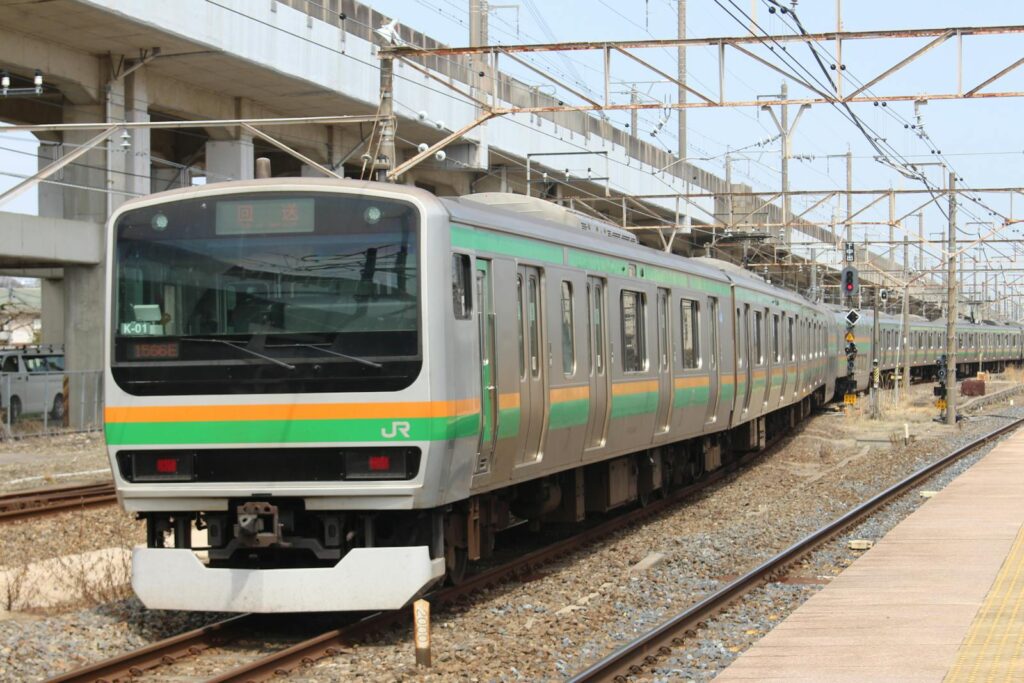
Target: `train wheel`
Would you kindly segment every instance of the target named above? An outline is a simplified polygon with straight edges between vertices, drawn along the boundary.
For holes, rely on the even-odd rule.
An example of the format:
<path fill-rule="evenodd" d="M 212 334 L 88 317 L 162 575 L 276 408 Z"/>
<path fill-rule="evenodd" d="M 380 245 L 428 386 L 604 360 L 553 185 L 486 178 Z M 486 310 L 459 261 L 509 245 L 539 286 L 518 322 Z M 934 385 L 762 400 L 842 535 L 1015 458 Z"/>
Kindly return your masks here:
<path fill-rule="evenodd" d="M 447 582 L 451 585 L 456 586 L 464 582 L 469 562 L 468 557 L 468 549 L 459 547 L 452 545 L 446 547 L 445 559 L 447 572 L 446 577 Z"/>

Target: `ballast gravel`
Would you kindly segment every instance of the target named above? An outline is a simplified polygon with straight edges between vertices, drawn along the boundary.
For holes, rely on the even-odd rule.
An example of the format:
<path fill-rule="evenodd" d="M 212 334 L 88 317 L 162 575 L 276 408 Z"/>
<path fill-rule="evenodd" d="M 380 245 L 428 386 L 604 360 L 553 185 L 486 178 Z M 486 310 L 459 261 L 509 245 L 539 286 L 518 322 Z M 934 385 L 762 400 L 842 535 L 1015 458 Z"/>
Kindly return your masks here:
<path fill-rule="evenodd" d="M 433 668 L 417 669 L 409 629 L 398 628 L 292 674 L 289 681 L 379 680 L 470 681 L 562 680 L 577 672 L 925 464 L 1007 421 L 1006 417 L 972 417 L 953 428 L 932 422 L 931 385 L 912 388 L 915 407 L 877 422 L 860 416 L 826 412 L 809 420 L 793 436 L 747 467 L 666 513 L 543 568 L 520 582 L 509 582 L 477 594 L 465 603 L 433 614 Z M 769 583 L 706 624 L 684 645 L 645 674 L 647 680 L 708 680 L 860 554 L 847 548 L 849 538 L 878 539 L 922 501 L 913 491 L 815 553 L 792 572 L 794 583 Z M 50 617 L 19 616 L 0 622 L 0 680 L 36 680 L 209 622 L 214 616 L 148 611 L 132 600 Z M 261 648 L 234 647 L 216 658 L 220 669 L 252 659 Z M 923 488 L 938 489 L 982 455 L 974 455 L 927 482 Z M 192 680 L 196 667 L 185 664 L 162 668 L 155 678 L 166 680 Z M 1002 405 L 987 410 L 1001 416 L 1024 415 L 1024 409 Z M 907 446 L 897 445 L 906 423 L 916 441 Z"/>

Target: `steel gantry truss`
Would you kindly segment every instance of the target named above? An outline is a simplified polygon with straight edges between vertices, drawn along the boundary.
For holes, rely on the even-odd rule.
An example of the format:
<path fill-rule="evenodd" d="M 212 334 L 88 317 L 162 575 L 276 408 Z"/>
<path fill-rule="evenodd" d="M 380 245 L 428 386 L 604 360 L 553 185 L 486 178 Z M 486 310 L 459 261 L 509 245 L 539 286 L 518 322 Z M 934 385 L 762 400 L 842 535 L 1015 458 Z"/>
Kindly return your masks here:
<path fill-rule="evenodd" d="M 964 37 L 980 38 L 1024 33 L 1024 25 L 860 31 L 837 31 L 799 35 L 734 36 L 728 37 L 588 42 L 425 48 L 406 46 L 385 46 L 378 52 L 381 59 L 400 59 L 422 69 L 416 61 L 424 58 L 481 55 L 488 57 L 489 81 L 495 81 L 499 56 L 503 56 L 526 67 L 581 99 L 583 103 L 548 106 L 504 107 L 492 103 L 489 109 L 495 114 L 579 111 L 765 106 L 788 104 L 818 104 L 1016 97 L 1023 96 L 1024 92 L 1013 90 L 985 90 L 1024 63 L 1024 57 L 1020 57 L 987 78 L 966 88 L 963 83 Z M 843 76 L 845 64 L 835 65 L 835 92 L 829 92 L 785 70 L 749 49 L 750 45 L 782 45 L 795 42 L 833 42 L 837 56 L 841 55 L 843 42 L 886 39 L 913 39 L 932 38 L 930 42 L 849 92 L 845 92 Z M 940 92 L 908 94 L 869 94 L 868 90 L 879 85 L 910 64 L 951 39 L 957 43 L 956 85 Z M 730 52 L 758 63 L 796 82 L 815 95 L 808 97 L 732 100 L 727 95 L 725 62 Z M 709 46 L 718 48 L 718 93 L 701 92 L 635 54 L 635 50 L 693 46 Z M 519 53 L 599 51 L 603 53 L 604 91 L 602 100 L 595 100 L 547 72 L 522 60 Z M 696 97 L 698 101 L 656 102 L 612 102 L 611 71 L 613 54 L 625 57 Z"/>
<path fill-rule="evenodd" d="M 397 59 L 477 105 L 478 117 L 397 166 L 391 158 L 383 159 L 380 178 L 393 181 L 473 129 L 497 116 L 531 113 L 661 110 L 786 105 L 843 104 L 866 102 L 914 101 L 1024 97 L 1023 91 L 991 89 L 1008 74 L 1024 64 L 1024 57 L 1019 57 L 980 82 L 964 86 L 964 49 L 988 37 L 1023 34 L 1024 25 L 981 27 L 968 26 L 920 29 L 827 32 L 795 35 L 753 35 L 700 38 L 534 44 L 423 48 L 405 45 L 384 45 L 380 47 L 382 103 L 392 92 L 393 62 Z M 771 61 L 772 50 L 797 42 L 833 44 L 837 61 L 841 62 L 844 42 L 880 40 L 930 39 L 927 43 L 851 90 L 844 81 L 845 63 L 830 64 L 829 89 Z M 933 92 L 878 94 L 871 91 L 926 54 L 953 40 L 956 46 L 956 65 L 949 88 Z M 718 93 L 702 92 L 688 84 L 681 76 L 668 73 L 637 54 L 641 50 L 709 46 L 717 48 Z M 521 55 L 545 52 L 575 52 L 594 51 L 602 53 L 603 96 L 591 96 L 545 70 L 525 61 Z M 784 94 L 753 99 L 733 99 L 728 96 L 726 61 L 736 56 L 774 71 L 808 91 L 794 98 Z M 612 86 L 613 57 L 641 66 L 666 83 L 677 86 L 680 94 L 693 95 L 692 99 L 662 102 L 614 101 Z M 514 81 L 499 71 L 500 58 L 519 64 L 567 93 L 564 101 L 515 107 L 502 99 Z M 479 87 L 464 90 L 452 79 L 443 77 L 426 68 L 430 58 L 467 58 L 483 56 L 483 63 L 475 62 L 473 78 Z M 392 140 L 384 139 L 382 149 L 392 150 Z M 764 56 L 756 52 L 769 48 Z M 389 139 L 395 132 L 385 130 Z"/>

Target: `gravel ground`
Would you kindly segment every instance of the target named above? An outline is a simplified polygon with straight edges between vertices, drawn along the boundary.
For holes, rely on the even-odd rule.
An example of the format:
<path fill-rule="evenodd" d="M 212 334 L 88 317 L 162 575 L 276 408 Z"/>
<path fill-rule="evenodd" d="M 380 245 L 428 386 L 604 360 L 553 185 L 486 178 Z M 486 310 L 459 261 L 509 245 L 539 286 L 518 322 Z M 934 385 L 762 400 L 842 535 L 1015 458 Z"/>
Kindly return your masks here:
<path fill-rule="evenodd" d="M 798 434 L 754 464 L 658 518 L 547 567 L 520 583 L 507 583 L 477 595 L 470 603 L 434 614 L 434 667 L 428 672 L 414 668 L 410 632 L 403 628 L 297 673 L 289 680 L 561 680 L 666 618 L 944 452 L 1005 421 L 999 418 L 973 418 L 953 428 L 931 422 L 931 384 L 913 388 L 913 407 L 896 419 L 868 422 L 861 414 L 865 402 L 849 413 L 826 413 L 809 420 Z M 19 616 L 0 622 L 0 680 L 34 680 L 207 623 L 217 616 L 145 611 L 134 599 L 47 618 Z M 822 584 L 770 584 L 707 625 L 684 651 L 659 663 L 653 678 L 707 680 Z M 836 574 L 856 558 L 841 538 L 808 558 L 794 573 L 812 582 Z M 920 502 L 912 493 L 850 532 L 847 537 L 876 539 Z M 217 654 L 212 671 L 248 658 L 269 646 L 253 642 L 251 652 L 241 645 Z M 187 680 L 212 668 L 207 666 L 164 667 L 160 680 Z M 904 421 L 916 439 L 909 447 L 891 445 L 889 438 L 902 435 Z M 51 532 L 26 530 L 14 552 Z M 960 464 L 925 485 L 931 490 L 967 466 Z M 987 410 L 1000 415 L 1024 414 L 1024 409 L 998 406 Z M 9 477 L 8 463 L 0 454 L 0 477 Z"/>
<path fill-rule="evenodd" d="M 0 489 L 2 493 L 39 487 L 63 485 L 109 479 L 109 463 L 102 432 L 87 432 L 50 436 L 45 436 L 10 439 L 0 442 Z"/>
<path fill-rule="evenodd" d="M 146 610 L 136 599 L 128 599 L 90 609 L 44 618 L 19 615 L 0 622 L 0 681 L 30 681 L 41 680 L 75 668 L 144 646 L 148 643 L 199 627 L 214 619 L 214 615 L 178 613 Z"/>

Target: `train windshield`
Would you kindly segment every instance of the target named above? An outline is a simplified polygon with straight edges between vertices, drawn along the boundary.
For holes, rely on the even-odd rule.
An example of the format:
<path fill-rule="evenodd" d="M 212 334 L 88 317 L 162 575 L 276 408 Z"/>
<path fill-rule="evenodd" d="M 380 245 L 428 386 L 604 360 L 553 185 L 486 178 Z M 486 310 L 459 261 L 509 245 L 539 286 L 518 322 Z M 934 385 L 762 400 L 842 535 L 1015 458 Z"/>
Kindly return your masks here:
<path fill-rule="evenodd" d="M 398 390 L 411 383 L 420 370 L 420 322 L 418 256 L 419 212 L 409 203 L 365 195 L 322 193 L 262 192 L 187 199 L 125 212 L 115 227 L 115 286 L 113 294 L 113 375 L 121 387 L 135 394 L 325 392 Z"/>

